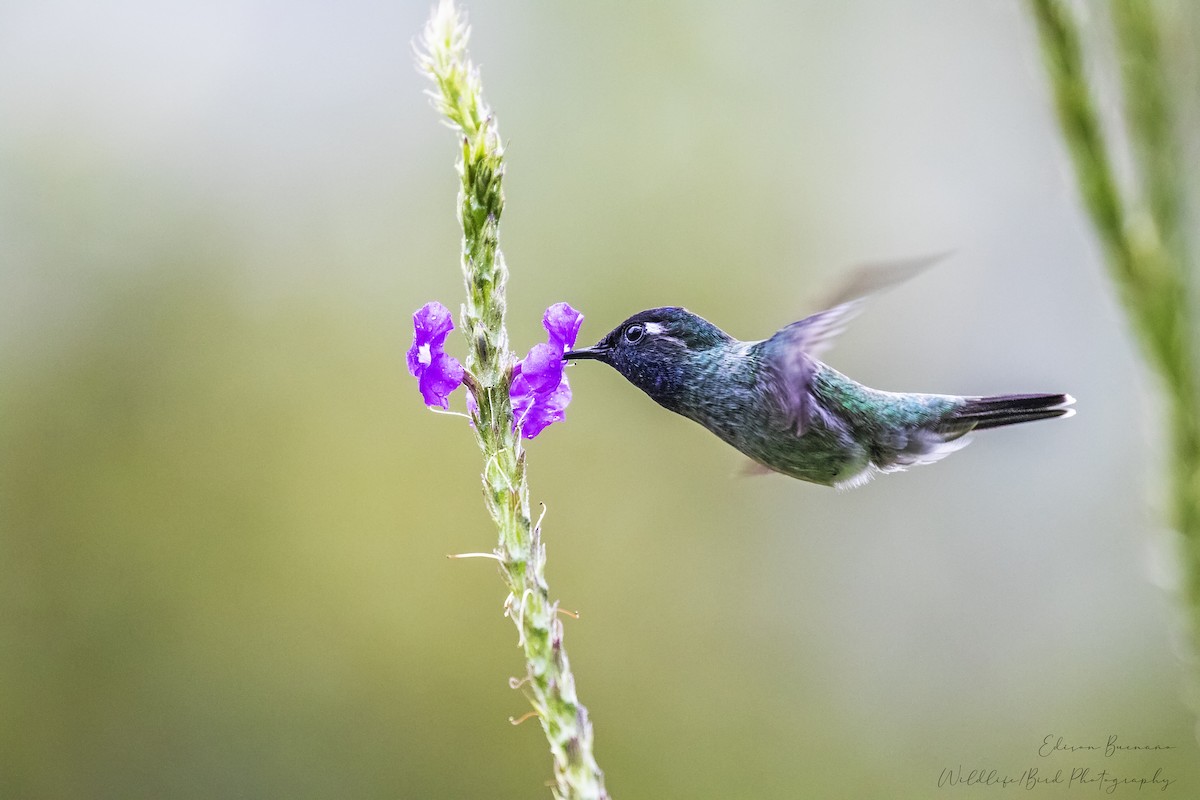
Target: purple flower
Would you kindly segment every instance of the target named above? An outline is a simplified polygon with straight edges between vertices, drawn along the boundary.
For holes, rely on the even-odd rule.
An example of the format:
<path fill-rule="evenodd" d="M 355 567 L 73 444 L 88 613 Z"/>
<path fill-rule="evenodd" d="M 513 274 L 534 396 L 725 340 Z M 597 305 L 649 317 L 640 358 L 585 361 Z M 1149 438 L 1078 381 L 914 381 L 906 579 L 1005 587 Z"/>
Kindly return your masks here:
<path fill-rule="evenodd" d="M 525 438 L 532 439 L 552 423 L 563 420 L 572 395 L 564 370 L 563 353 L 574 346 L 584 317 L 566 303 L 558 303 L 547 309 L 542 320 L 550 341 L 534 346 L 523 360 L 514 365 L 510 394 L 514 417 L 514 427 Z M 427 405 L 446 409 L 449 405 L 448 397 L 464 380 L 465 371 L 462 365 L 443 350 L 446 336 L 454 327 L 450 312 L 440 303 L 430 302 L 414 313 L 414 341 L 407 353 L 408 371 L 418 379 L 420 391 Z M 467 405 L 473 417 L 477 412 L 475 398 L 468 392 Z"/>
<path fill-rule="evenodd" d="M 549 425 L 564 419 L 566 407 L 571 399 L 571 391 L 563 366 L 562 358 L 565 351 L 573 347 L 584 317 L 566 303 L 557 303 L 546 310 L 542 323 L 549 335 L 549 343 L 535 345 L 524 359 L 515 366 L 510 391 L 516 426 L 524 438 L 533 439 Z"/>
<path fill-rule="evenodd" d="M 420 390 L 426 404 L 446 409 L 449 405 L 448 396 L 464 381 L 464 367 L 453 357 L 443 352 L 446 335 L 454 328 L 450 313 L 446 307 L 435 301 L 427 304 L 413 314 L 414 330 L 414 342 L 407 353 L 408 368 L 411 374 L 418 379 Z"/>
<path fill-rule="evenodd" d="M 560 361 L 562 352 L 573 347 L 582 324 L 584 316 L 563 301 L 551 306 L 546 311 L 543 318 L 543 325 L 548 332 L 550 341 L 560 352 Z"/>

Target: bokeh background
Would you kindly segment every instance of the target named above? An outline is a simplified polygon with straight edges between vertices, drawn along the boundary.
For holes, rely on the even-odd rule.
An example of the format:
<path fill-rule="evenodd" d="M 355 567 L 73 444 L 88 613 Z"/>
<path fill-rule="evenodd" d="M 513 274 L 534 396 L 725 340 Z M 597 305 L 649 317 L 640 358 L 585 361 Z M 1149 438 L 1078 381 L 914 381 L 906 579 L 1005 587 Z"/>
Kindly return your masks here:
<path fill-rule="evenodd" d="M 1161 529 L 1159 406 L 1103 271 L 1050 108 L 1033 30 L 1021 3 L 1002 1 L 546 3 L 475 0 L 472 49 L 510 149 L 502 239 L 511 269 L 508 328 L 520 352 L 541 338 L 541 310 L 562 299 L 585 311 L 586 342 L 642 307 L 684 304 L 743 338 L 759 338 L 808 313 L 851 264 L 953 249 L 939 267 L 877 300 L 828 359 L 838 368 L 878 388 L 965 393 L 1068 390 L 1080 400 L 1077 418 L 993 432 L 944 462 L 841 493 L 780 478 L 737 479 L 738 456 L 691 423 L 664 413 L 602 365 L 578 365 L 569 419 L 528 446 L 532 496 L 545 504 L 551 592 L 583 617 L 565 622 L 579 689 L 596 725 L 596 751 L 614 797 L 956 797 L 970 790 L 936 787 L 943 768 L 1099 772 L 1177 780 L 1166 796 L 1188 796 L 1200 783 L 1193 714 L 1186 708 L 1170 536 Z M 506 683 L 522 666 L 493 564 L 445 559 L 452 552 L 489 550 L 494 538 L 478 491 L 479 455 L 463 420 L 427 413 L 404 366 L 413 310 L 430 299 L 460 303 L 453 136 L 437 122 L 410 54 L 429 2 L 9 0 L 0 11 L 0 798 L 301 798 L 548 797 L 549 756 L 537 723 L 508 724 L 528 706 Z M 1176 748 L 1145 754 L 1036 754 L 1049 735 L 1073 745 L 1154 744 Z M 1185 53 L 1200 26 L 1195 5 L 1182 3 L 1167 46 Z M 1044 787 L 1034 796 L 1067 798 L 1083 791 Z"/>

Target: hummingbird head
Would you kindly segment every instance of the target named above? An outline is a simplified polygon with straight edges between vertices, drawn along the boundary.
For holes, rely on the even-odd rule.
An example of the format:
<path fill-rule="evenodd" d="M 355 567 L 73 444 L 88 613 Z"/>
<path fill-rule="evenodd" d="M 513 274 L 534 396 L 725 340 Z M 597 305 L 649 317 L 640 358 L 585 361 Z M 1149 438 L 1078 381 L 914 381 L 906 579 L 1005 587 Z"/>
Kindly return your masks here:
<path fill-rule="evenodd" d="M 693 372 L 697 359 L 703 359 L 706 353 L 734 341 L 730 336 L 706 320 L 679 307 L 663 307 L 643 311 L 628 318 L 591 347 L 569 351 L 564 354 L 564 360 L 599 360 L 612 366 L 628 380 L 663 405 L 674 410 Z"/>

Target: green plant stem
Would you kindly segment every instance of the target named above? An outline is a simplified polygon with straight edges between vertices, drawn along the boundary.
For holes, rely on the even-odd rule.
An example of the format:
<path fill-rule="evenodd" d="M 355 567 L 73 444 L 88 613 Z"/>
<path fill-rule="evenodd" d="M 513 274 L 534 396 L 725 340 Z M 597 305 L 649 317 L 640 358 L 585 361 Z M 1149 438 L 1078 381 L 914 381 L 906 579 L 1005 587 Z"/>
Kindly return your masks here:
<path fill-rule="evenodd" d="M 1171 502 L 1173 526 L 1182 534 L 1185 599 L 1189 606 L 1194 640 L 1200 632 L 1200 408 L 1186 238 L 1180 228 L 1184 171 L 1174 137 L 1154 3 L 1147 0 L 1113 0 L 1111 6 L 1121 67 L 1126 121 L 1140 184 L 1132 198 L 1123 197 L 1111 166 L 1112 161 L 1086 75 L 1080 34 L 1068 4 L 1063 0 L 1030 0 L 1062 130 L 1072 157 L 1083 200 L 1105 250 L 1109 268 L 1145 354 L 1159 376 L 1166 394 L 1171 452 Z"/>
<path fill-rule="evenodd" d="M 508 273 L 499 245 L 498 227 L 503 208 L 503 149 L 494 118 L 483 99 L 480 75 L 467 56 L 468 27 L 450 0 L 442 0 L 435 9 L 418 48 L 418 63 L 437 85 L 431 94 L 439 110 L 461 135 L 459 218 L 463 232 L 461 262 L 467 293 L 461 323 L 468 341 L 467 383 L 478 407 L 471 413 L 476 437 L 484 458 L 483 483 L 484 502 L 500 534 L 495 554 L 509 592 L 503 608 L 516 625 L 526 664 L 526 676 L 512 685 L 523 688 L 545 732 L 554 761 L 555 797 L 577 800 L 607 798 L 603 777 L 592 753 L 593 734 L 587 711 L 576 695 L 574 679 L 563 643 L 563 627 L 545 579 L 545 548 L 540 539 L 540 526 L 531 522 L 525 458 L 519 434 L 515 433 L 509 391 L 514 356 L 509 350 L 505 322 L 505 289 Z"/>

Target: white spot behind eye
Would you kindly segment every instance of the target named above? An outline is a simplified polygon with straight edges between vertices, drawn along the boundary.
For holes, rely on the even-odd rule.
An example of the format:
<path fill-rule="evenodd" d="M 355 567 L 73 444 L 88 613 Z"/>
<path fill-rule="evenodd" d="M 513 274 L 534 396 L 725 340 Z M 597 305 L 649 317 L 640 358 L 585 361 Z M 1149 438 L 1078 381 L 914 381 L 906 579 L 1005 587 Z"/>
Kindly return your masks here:
<path fill-rule="evenodd" d="M 664 333 L 664 327 L 660 323 L 650 322 L 646 322 L 644 326 L 646 333 L 656 335 Z"/>

